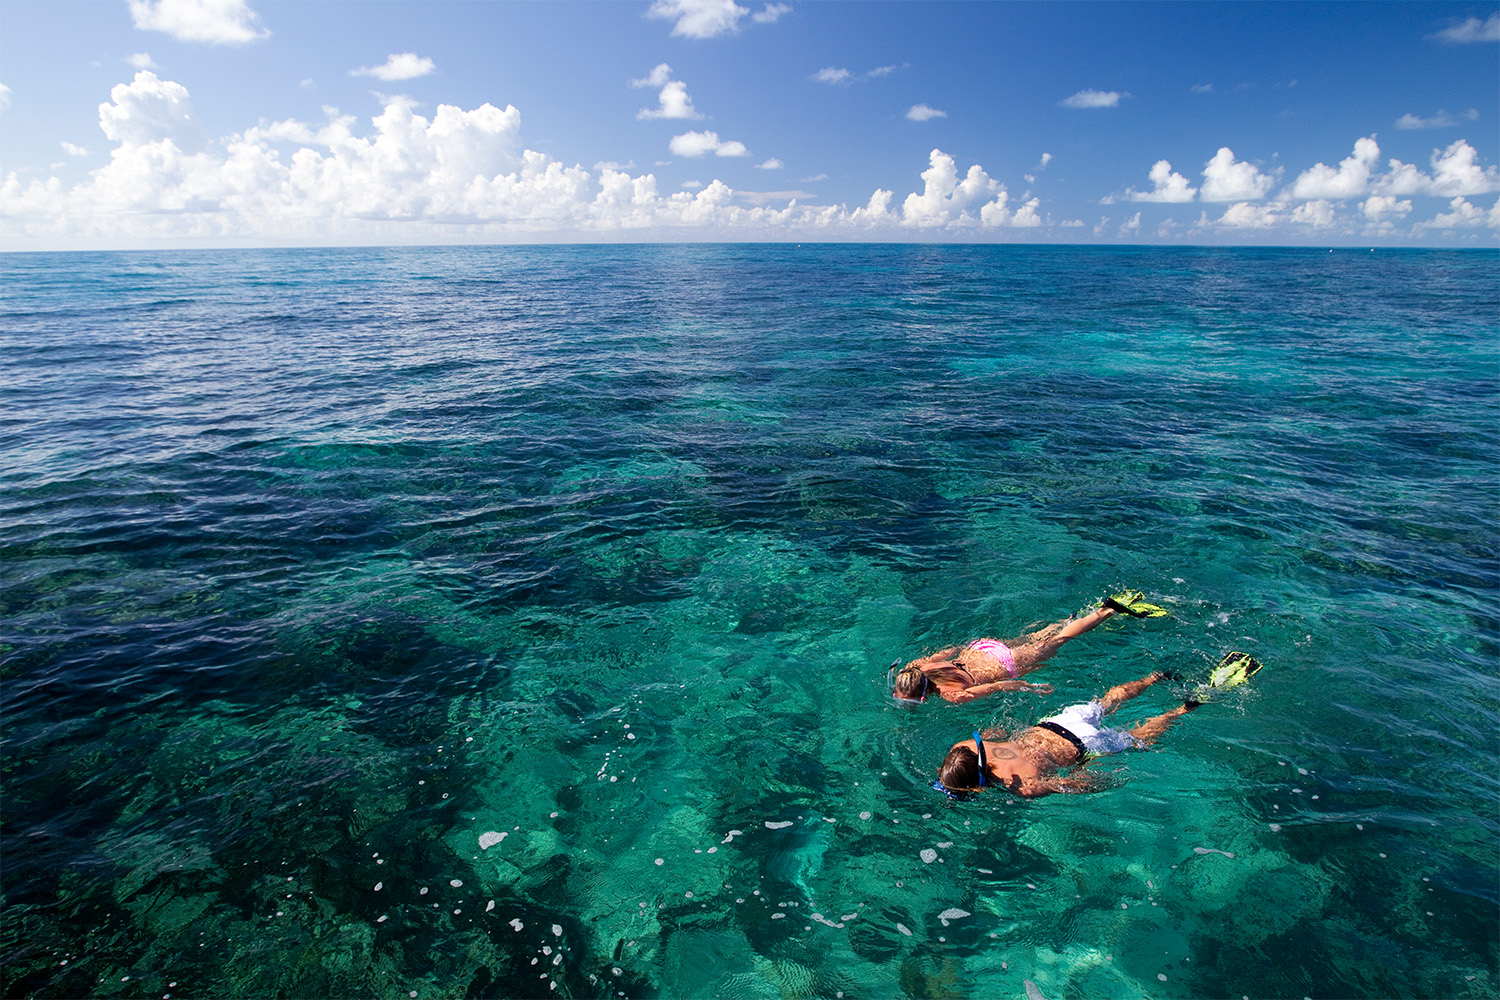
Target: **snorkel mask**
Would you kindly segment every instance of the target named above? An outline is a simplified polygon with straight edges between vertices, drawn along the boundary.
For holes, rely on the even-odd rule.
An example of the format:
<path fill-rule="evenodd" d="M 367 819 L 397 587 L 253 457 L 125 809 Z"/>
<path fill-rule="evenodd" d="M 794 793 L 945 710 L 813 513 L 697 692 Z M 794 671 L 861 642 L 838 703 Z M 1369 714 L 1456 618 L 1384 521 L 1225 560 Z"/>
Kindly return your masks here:
<path fill-rule="evenodd" d="M 914 708 L 924 703 L 928 692 L 931 687 L 931 682 L 924 673 L 918 672 L 923 681 L 922 694 L 920 698 L 913 698 L 905 697 L 895 692 L 896 680 L 904 671 L 898 669 L 901 662 L 899 658 L 893 661 L 888 669 L 887 682 L 894 698 L 902 708 Z"/>
<path fill-rule="evenodd" d="M 978 759 L 978 787 L 973 790 L 952 790 L 939 779 L 933 781 L 932 787 L 941 792 L 954 801 L 970 801 L 978 794 L 978 790 L 987 786 L 987 758 L 982 739 L 978 731 L 973 731 L 973 738 Z"/>

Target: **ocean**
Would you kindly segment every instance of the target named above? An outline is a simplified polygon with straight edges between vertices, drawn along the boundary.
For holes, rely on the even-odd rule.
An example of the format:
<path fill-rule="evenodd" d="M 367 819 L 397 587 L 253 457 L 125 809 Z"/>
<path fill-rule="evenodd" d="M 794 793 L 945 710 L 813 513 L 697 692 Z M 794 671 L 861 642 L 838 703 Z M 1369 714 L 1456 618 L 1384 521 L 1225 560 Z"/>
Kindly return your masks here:
<path fill-rule="evenodd" d="M 0 669 L 3 680 L 0 990 L 5 997 L 290 998 L 1493 997 L 1500 991 L 1500 579 L 1500 253 L 1477 251 L 870 245 L 645 245 L 13 254 L 0 256 Z M 982 726 L 1016 729 L 1158 668 L 1200 679 L 1231 648 L 1266 664 L 1253 681 L 1182 719 L 1153 747 L 1096 761 L 1097 792 L 1024 800 L 999 789 L 956 803 L 929 787 L 946 748 Z M 978 636 L 1014 637 L 1129 587 L 1172 612 L 1162 619 L 1110 619 L 1028 677 L 1055 689 L 903 710 L 889 697 L 887 666 Z M 1162 683 L 1119 711 L 1127 723 L 1178 704 L 1185 687 Z"/>

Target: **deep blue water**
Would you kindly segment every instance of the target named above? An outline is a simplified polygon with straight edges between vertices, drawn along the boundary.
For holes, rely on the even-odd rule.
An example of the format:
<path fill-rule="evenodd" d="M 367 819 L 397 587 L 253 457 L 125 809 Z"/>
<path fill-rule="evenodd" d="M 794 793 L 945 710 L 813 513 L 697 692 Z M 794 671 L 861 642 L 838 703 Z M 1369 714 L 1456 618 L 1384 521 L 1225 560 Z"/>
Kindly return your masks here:
<path fill-rule="evenodd" d="M 0 669 L 3 681 L 0 993 L 8 997 L 1493 997 L 1500 991 L 1500 875 L 1497 480 L 1500 476 L 1500 253 L 1480 252 L 877 246 L 634 246 L 29 254 L 0 256 Z M 1250 686 L 1183 719 L 1155 748 L 1102 761 L 1104 791 L 1025 802 L 999 792 L 955 805 L 927 787 L 944 751 L 979 725 L 1021 726 L 1158 667 L 1200 674 L 1232 647 L 1267 664 Z M 1009 636 L 1080 611 L 1118 587 L 1142 588 L 1172 617 L 1111 623 L 1068 646 L 1037 676 L 1057 690 L 900 712 L 886 695 L 886 664 L 979 635 Z M 1121 714 L 1161 712 L 1181 694 L 1159 686 Z"/>

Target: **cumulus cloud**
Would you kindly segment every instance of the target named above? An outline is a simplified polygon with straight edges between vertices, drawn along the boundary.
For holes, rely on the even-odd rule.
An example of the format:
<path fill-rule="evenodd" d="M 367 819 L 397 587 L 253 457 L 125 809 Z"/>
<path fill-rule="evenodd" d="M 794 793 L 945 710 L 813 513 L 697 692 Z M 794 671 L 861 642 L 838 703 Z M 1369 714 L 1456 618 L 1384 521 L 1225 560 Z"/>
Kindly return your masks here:
<path fill-rule="evenodd" d="M 671 80 L 671 69 L 668 63 L 660 63 L 654 67 L 650 73 L 645 77 L 629 81 L 630 86 L 636 88 L 660 88 Z"/>
<path fill-rule="evenodd" d="M 681 135 L 674 136 L 669 143 L 669 148 L 674 155 L 695 158 L 711 153 L 720 157 L 738 157 L 750 155 L 748 149 L 739 141 L 723 140 L 713 131 L 690 131 Z"/>
<path fill-rule="evenodd" d="M 1212 159 L 1208 161 L 1203 172 L 1204 182 L 1200 192 L 1203 200 L 1210 202 L 1224 202 L 1254 200 L 1266 197 L 1275 182 L 1275 177 L 1263 173 L 1251 163 L 1236 161 L 1233 152 L 1227 147 L 1221 147 Z"/>
<path fill-rule="evenodd" d="M 1143 202 L 1174 203 L 1184 203 L 1194 201 L 1197 191 L 1184 176 L 1173 171 L 1169 161 L 1162 159 L 1154 164 L 1148 175 L 1154 186 L 1151 192 L 1139 192 L 1133 189 L 1127 190 L 1125 197 L 1129 200 Z"/>
<path fill-rule="evenodd" d="M 88 155 L 88 151 L 85 147 L 66 141 L 62 141 L 60 145 L 63 150 L 67 155 L 75 157 L 82 157 Z"/>
<path fill-rule="evenodd" d="M 1352 155 L 1342 161 L 1337 170 L 1320 162 L 1300 175 L 1293 184 L 1290 193 L 1294 199 L 1344 199 L 1362 197 L 1368 192 L 1372 172 L 1376 167 L 1381 152 L 1373 136 L 1356 140 Z"/>
<path fill-rule="evenodd" d="M 10 106 L 12 98 L 12 92 L 10 87 L 0 83 L 0 113 L 2 113 Z"/>
<path fill-rule="evenodd" d="M 1412 202 L 1408 199 L 1404 200 L 1389 196 L 1371 194 L 1361 205 L 1361 211 L 1367 219 L 1373 222 L 1382 222 L 1390 219 L 1404 217 L 1412 211 Z"/>
<path fill-rule="evenodd" d="M 779 170 L 784 169 L 784 163 L 777 158 L 773 157 L 761 163 L 756 165 L 756 169 L 765 170 Z"/>
<path fill-rule="evenodd" d="M 923 191 L 909 194 L 902 204 L 900 218 L 901 225 L 919 228 L 984 225 L 989 227 L 1010 226 L 1026 227 L 1040 223 L 1035 211 L 1039 203 L 1035 198 L 1014 210 L 1009 207 L 1009 197 L 1005 187 L 991 177 L 977 164 L 971 165 L 966 173 L 960 178 L 954 158 L 938 149 L 930 152 L 928 169 L 922 173 Z"/>
<path fill-rule="evenodd" d="M 434 61 L 427 57 L 419 57 L 415 53 L 407 52 L 396 54 L 390 54 L 385 63 L 374 67 L 363 67 L 350 71 L 350 76 L 367 76 L 388 82 L 401 81 L 418 78 L 433 73 L 436 69 Z"/>
<path fill-rule="evenodd" d="M 953 157 L 935 148 L 915 190 L 905 196 L 881 187 L 856 207 L 803 205 L 807 190 L 737 191 L 719 179 L 663 194 L 654 176 L 603 162 L 586 171 L 520 145 L 520 112 L 487 104 L 468 110 L 445 104 L 424 116 L 408 98 L 384 98 L 381 113 L 364 120 L 329 110 L 325 122 L 270 121 L 210 142 L 201 132 L 186 87 L 143 69 L 99 106 L 99 125 L 110 144 L 106 162 L 81 180 L 23 179 L 13 172 L 0 179 L 0 238 L 10 247 L 120 243 L 145 246 L 158 239 L 274 242 L 444 242 L 566 237 L 650 230 L 654 233 L 712 232 L 719 238 L 824 235 L 828 238 L 903 232 L 991 234 L 1079 224 L 1044 221 L 1037 197 L 1015 198 L 977 163 L 961 171 Z M 1305 227 L 1315 231 L 1384 232 L 1413 215 L 1416 196 L 1443 197 L 1445 208 L 1412 231 L 1496 229 L 1500 209 L 1475 202 L 1474 195 L 1500 191 L 1500 179 L 1463 140 L 1434 151 L 1428 168 L 1392 161 L 1382 172 L 1372 137 L 1356 141 L 1354 154 L 1334 167 L 1321 164 L 1301 173 L 1278 199 L 1263 201 L 1272 177 L 1223 149 L 1208 165 L 1200 201 L 1242 191 L 1216 223 L 1223 231 Z M 678 157 L 746 156 L 744 145 L 708 132 L 688 132 L 673 141 Z M 1191 187 L 1163 161 L 1152 171 L 1152 196 L 1185 198 Z M 1147 213 L 1114 225 L 1100 235 L 1166 233 Z M 760 170 L 784 169 L 779 159 L 758 163 Z M 1195 231 L 1214 227 L 1205 212 Z M 1340 205 L 1361 196 L 1357 211 Z"/>
<path fill-rule="evenodd" d="M 814 81 L 831 84 L 842 84 L 848 82 L 853 75 L 847 68 L 837 67 L 825 67 L 812 76 Z"/>
<path fill-rule="evenodd" d="M 1489 227 L 1487 228 L 1500 228 L 1500 202 L 1493 208 L 1487 211 L 1475 206 L 1462 197 L 1454 197 L 1450 203 L 1450 212 L 1440 213 L 1429 221 L 1418 224 L 1417 229 L 1452 229 Z"/>
<path fill-rule="evenodd" d="M 172 143 L 178 149 L 195 150 L 204 144 L 187 89 L 177 82 L 161 80 L 148 69 L 137 72 L 132 82 L 119 84 L 111 89 L 111 101 L 99 105 L 99 124 L 107 138 L 128 147 L 140 147 L 163 141 Z"/>
<path fill-rule="evenodd" d="M 154 69 L 159 68 L 152 58 L 148 53 L 143 52 L 132 54 L 126 58 L 126 62 L 135 69 Z"/>
<path fill-rule="evenodd" d="M 1403 115 L 1395 123 L 1397 128 L 1403 130 L 1417 130 L 1455 127 L 1466 121 L 1476 121 L 1479 116 L 1477 109 L 1470 109 L 1461 116 L 1452 115 L 1441 108 L 1435 115 L 1425 118 L 1409 113 Z"/>
<path fill-rule="evenodd" d="M 0 181 L 0 234 L 7 240 L 126 240 L 138 244 L 160 238 L 257 238 L 280 242 L 487 239 L 651 229 L 664 232 L 700 230 L 761 235 L 793 232 L 850 234 L 880 229 L 972 229 L 1040 226 L 1037 199 L 1010 205 L 1003 187 L 976 165 L 960 176 L 951 157 L 934 149 L 920 191 L 899 204 L 891 190 L 877 189 L 862 207 L 797 205 L 804 191 L 738 193 L 718 179 L 693 191 L 662 194 L 652 174 L 636 176 L 602 163 L 594 174 L 519 145 L 520 112 L 485 104 L 469 111 L 442 104 L 430 118 L 416 113 L 411 101 L 392 97 L 363 130 L 355 118 L 332 111 L 322 125 L 290 120 L 261 124 L 190 152 L 177 141 L 191 132 L 191 103 L 185 88 L 142 70 L 133 82 L 116 87 L 100 110 L 100 124 L 115 144 L 108 163 L 72 187 L 54 178 L 23 183 L 13 172 Z M 698 132 L 698 150 L 733 153 L 738 145 Z M 790 197 L 784 208 L 770 203 Z"/>
<path fill-rule="evenodd" d="M 1317 199 L 1298 206 L 1291 211 L 1290 220 L 1294 223 L 1321 228 L 1330 226 L 1334 223 L 1335 215 L 1332 203 L 1324 199 Z"/>
<path fill-rule="evenodd" d="M 1500 174 L 1493 165 L 1487 168 L 1479 164 L 1477 151 L 1464 140 L 1458 140 L 1442 150 L 1434 150 L 1430 159 L 1433 173 L 1429 174 L 1412 165 L 1393 158 L 1389 162 L 1389 172 L 1378 179 L 1374 186 L 1379 193 L 1399 196 L 1430 195 L 1445 197 L 1481 195 L 1500 191 Z"/>
<path fill-rule="evenodd" d="M 1228 208 L 1221 219 L 1221 224 L 1233 228 L 1268 228 L 1282 221 L 1282 207 L 1277 205 L 1255 205 L 1248 202 L 1240 202 Z"/>
<path fill-rule="evenodd" d="M 1500 11 L 1491 15 L 1483 21 L 1476 17 L 1470 17 L 1464 21 L 1453 25 L 1428 37 L 1445 44 L 1464 44 L 1500 41 Z"/>
<path fill-rule="evenodd" d="M 270 33 L 261 26 L 259 17 L 244 0 L 129 0 L 129 8 L 135 28 L 163 32 L 181 41 L 215 44 L 243 44 L 268 37 Z"/>
<path fill-rule="evenodd" d="M 730 0 L 655 0 L 647 12 L 647 17 L 675 21 L 671 34 L 688 38 L 707 39 L 738 31 L 740 22 L 750 11 Z"/>
<path fill-rule="evenodd" d="M 924 102 L 913 106 L 906 112 L 905 117 L 909 120 L 917 122 L 924 122 L 936 118 L 947 118 L 947 112 L 927 106 Z"/>
<path fill-rule="evenodd" d="M 699 119 L 703 117 L 694 107 L 683 82 L 671 79 L 670 65 L 662 63 L 657 65 L 647 77 L 629 82 L 634 87 L 660 87 L 657 109 L 645 108 L 637 112 L 638 120 L 669 119 Z"/>
<path fill-rule="evenodd" d="M 1078 92 L 1062 101 L 1061 105 L 1068 108 L 1081 109 L 1114 108 L 1118 106 L 1123 95 L 1119 92 L 1087 89 Z"/>

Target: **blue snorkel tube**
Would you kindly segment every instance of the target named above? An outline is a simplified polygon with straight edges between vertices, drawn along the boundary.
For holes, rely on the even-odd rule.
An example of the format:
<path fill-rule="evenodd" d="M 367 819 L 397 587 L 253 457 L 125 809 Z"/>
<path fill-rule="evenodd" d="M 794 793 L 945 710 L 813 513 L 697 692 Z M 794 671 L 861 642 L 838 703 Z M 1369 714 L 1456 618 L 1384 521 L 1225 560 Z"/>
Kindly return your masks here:
<path fill-rule="evenodd" d="M 975 748 L 979 763 L 978 774 L 978 787 L 982 788 L 987 786 L 987 757 L 979 731 L 974 731 L 973 736 Z M 978 792 L 972 792 L 954 791 L 946 786 L 939 778 L 932 782 L 932 787 L 941 792 L 949 798 L 956 801 L 967 801 L 972 799 Z"/>

